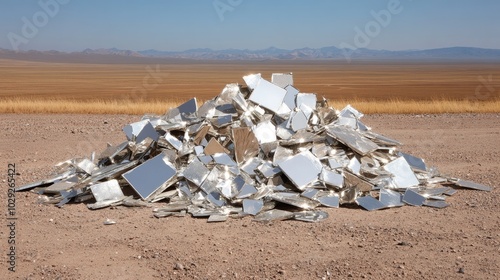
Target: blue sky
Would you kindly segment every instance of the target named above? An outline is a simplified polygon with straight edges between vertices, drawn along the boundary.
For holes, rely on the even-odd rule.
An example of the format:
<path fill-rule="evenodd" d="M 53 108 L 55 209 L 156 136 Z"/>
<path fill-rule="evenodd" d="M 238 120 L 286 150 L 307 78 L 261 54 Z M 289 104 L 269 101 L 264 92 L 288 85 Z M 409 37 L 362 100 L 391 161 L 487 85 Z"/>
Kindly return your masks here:
<path fill-rule="evenodd" d="M 1 0 L 0 19 L 0 48 L 8 49 L 78 51 L 88 48 L 112 48 L 139 50 L 154 49 L 175 51 L 196 48 L 226 49 L 231 48 L 256 50 L 273 46 L 288 49 L 308 47 L 340 46 L 344 43 L 351 46 L 393 50 L 422 49 L 455 46 L 467 46 L 500 49 L 500 0 L 332 0 L 305 1 L 299 0 L 199 0 L 106 1 L 88 0 Z M 385 15 L 389 14 L 390 18 L 377 22 L 373 15 L 381 12 Z M 359 42 L 359 30 L 367 36 L 363 42 Z M 50 16 L 40 3 L 48 3 Z M 29 25 L 34 26 L 36 30 L 30 29 Z"/>

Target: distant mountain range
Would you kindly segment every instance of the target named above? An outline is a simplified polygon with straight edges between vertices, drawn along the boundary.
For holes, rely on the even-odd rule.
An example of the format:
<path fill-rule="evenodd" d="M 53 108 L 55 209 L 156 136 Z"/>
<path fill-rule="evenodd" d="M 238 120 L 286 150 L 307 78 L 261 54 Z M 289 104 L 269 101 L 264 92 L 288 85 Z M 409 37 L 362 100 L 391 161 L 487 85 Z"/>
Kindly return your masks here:
<path fill-rule="evenodd" d="M 131 58 L 135 61 L 141 58 L 167 59 L 198 60 L 308 60 L 343 60 L 347 59 L 358 60 L 471 60 L 500 60 L 500 49 L 488 49 L 469 47 L 455 47 L 420 50 L 391 51 L 387 50 L 377 50 L 362 48 L 354 50 L 337 48 L 331 45 L 331 47 L 315 48 L 304 48 L 289 50 L 272 47 L 260 50 L 236 49 L 214 50 L 207 48 L 193 49 L 182 51 L 161 51 L 152 49 L 140 51 L 122 50 L 114 48 L 106 49 L 86 49 L 80 52 L 40 51 L 29 51 L 17 52 L 10 50 L 0 49 L 0 58 L 10 58 L 19 59 L 40 58 L 37 60 L 44 60 L 52 58 L 59 60 L 63 58 L 78 58 L 78 60 L 84 60 L 91 57 L 93 58 L 105 56 L 109 59 L 116 60 Z M 46 59 L 40 59 L 42 57 Z"/>

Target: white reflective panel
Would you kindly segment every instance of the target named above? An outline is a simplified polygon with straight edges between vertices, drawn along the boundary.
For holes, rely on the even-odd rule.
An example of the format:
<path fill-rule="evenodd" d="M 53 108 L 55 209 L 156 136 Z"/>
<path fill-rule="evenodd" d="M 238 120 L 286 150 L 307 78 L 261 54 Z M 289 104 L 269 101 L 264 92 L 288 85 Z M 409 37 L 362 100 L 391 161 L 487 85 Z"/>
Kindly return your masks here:
<path fill-rule="evenodd" d="M 127 172 L 122 175 L 132 187 L 143 199 L 147 200 L 154 193 L 168 187 L 168 181 L 175 177 L 177 172 L 175 166 L 165 159 L 165 155 L 162 153 L 150 159 L 133 169 Z"/>
<path fill-rule="evenodd" d="M 420 170 L 425 171 L 427 170 L 426 165 L 423 159 L 413 156 L 409 154 L 404 153 L 400 153 L 405 159 L 411 167 Z"/>
<path fill-rule="evenodd" d="M 419 185 L 419 182 L 415 175 L 410 166 L 407 162 L 404 157 L 400 157 L 394 160 L 383 166 L 383 169 L 393 174 L 393 178 L 394 182 L 398 188 L 402 188 L 403 189 L 413 187 Z"/>
<path fill-rule="evenodd" d="M 296 131 L 307 128 L 308 126 L 308 120 L 307 118 L 302 111 L 299 111 L 295 113 L 291 119 L 291 123 L 290 128 L 294 131 Z"/>
<path fill-rule="evenodd" d="M 295 186 L 301 190 L 304 190 L 307 185 L 317 180 L 320 173 L 322 169 L 322 165 L 320 161 L 309 151 L 305 151 L 294 156 L 288 159 L 281 162 L 279 166 L 286 175 L 295 185 Z"/>
<path fill-rule="evenodd" d="M 294 87 L 291 85 L 285 87 L 286 93 L 284 100 L 284 103 L 292 110 L 296 108 L 297 107 L 296 102 L 296 97 L 299 93 L 299 90 Z"/>
<path fill-rule="evenodd" d="M 188 180 L 198 186 L 202 186 L 201 185 L 210 172 L 210 171 L 204 164 L 197 160 L 194 160 L 189 164 L 183 172 L 183 176 Z"/>
<path fill-rule="evenodd" d="M 360 173 L 361 165 L 359 161 L 356 157 L 353 157 L 349 162 L 347 168 L 355 174 L 359 175 Z"/>
<path fill-rule="evenodd" d="M 340 198 L 339 198 L 338 194 L 335 193 L 321 192 L 317 195 L 316 200 L 319 202 L 324 206 L 328 207 L 332 207 L 337 208 L 339 207 Z"/>
<path fill-rule="evenodd" d="M 294 213 L 292 212 L 277 209 L 273 209 L 268 211 L 262 212 L 255 216 L 254 220 L 256 221 L 263 222 L 269 222 L 274 221 L 285 220 L 294 218 Z"/>
<path fill-rule="evenodd" d="M 223 153 L 217 153 L 211 156 L 213 157 L 213 158 L 216 163 L 221 165 L 230 166 L 237 166 L 237 165 L 227 154 Z"/>
<path fill-rule="evenodd" d="M 258 84 L 261 79 L 261 75 L 259 72 L 258 74 L 254 74 L 248 75 L 243 77 L 243 79 L 247 85 L 250 89 L 254 89 Z"/>
<path fill-rule="evenodd" d="M 124 195 L 116 179 L 115 179 L 113 180 L 112 180 L 93 185 L 90 188 L 94 197 L 97 202 L 99 202 L 107 200 L 113 200 L 120 199 L 124 198 Z"/>
<path fill-rule="evenodd" d="M 323 169 L 321 173 L 320 180 L 324 182 L 325 184 L 339 188 L 343 187 L 344 179 L 343 175 L 336 172 L 325 169 Z"/>
<path fill-rule="evenodd" d="M 286 90 L 267 81 L 262 78 L 251 94 L 249 100 L 277 114 L 281 105 L 286 94 Z"/>
<path fill-rule="evenodd" d="M 364 155 L 374 151 L 379 148 L 375 143 L 368 139 L 364 137 L 360 133 L 356 131 L 351 128 L 344 126 L 337 126 L 335 125 L 327 127 L 327 133 L 332 137 L 345 145 L 349 147 L 359 154 Z"/>
<path fill-rule="evenodd" d="M 139 143 L 148 137 L 155 141 L 157 141 L 159 137 L 158 133 L 156 131 L 152 125 L 149 121 L 150 120 L 145 120 L 127 125 L 123 128 L 123 130 L 126 135 L 128 140 L 133 141 L 137 143 Z"/>
<path fill-rule="evenodd" d="M 369 211 L 377 210 L 385 208 L 386 206 L 378 200 L 370 196 L 362 196 L 364 197 L 360 197 L 356 198 L 356 203 L 357 201 L 358 205 Z"/>
<path fill-rule="evenodd" d="M 426 198 L 418 193 L 411 189 L 407 189 L 404 194 L 403 198 L 403 202 L 404 202 L 410 205 L 417 206 L 422 206 L 426 199 Z"/>
<path fill-rule="evenodd" d="M 316 107 L 317 98 L 315 94 L 307 93 L 299 93 L 296 97 L 296 103 L 299 108 L 303 105 L 304 105 L 311 109 L 312 110 L 314 110 Z"/>
<path fill-rule="evenodd" d="M 299 221 L 310 222 L 319 222 L 324 220 L 328 218 L 330 216 L 324 211 L 319 210 L 315 210 L 313 211 L 307 211 L 295 212 L 294 215 L 294 219 Z"/>
<path fill-rule="evenodd" d="M 403 200 L 402 199 L 403 195 L 398 192 L 392 190 L 386 189 L 381 189 L 380 191 L 379 198 L 380 202 L 386 206 L 387 207 L 397 207 L 404 206 Z"/>
<path fill-rule="evenodd" d="M 491 191 L 491 187 L 486 186 L 476 183 L 469 181 L 458 179 L 455 183 L 455 185 L 465 188 L 480 190 L 485 191 Z"/>
<path fill-rule="evenodd" d="M 182 141 L 178 140 L 177 138 L 173 136 L 168 132 L 169 133 L 166 133 L 164 137 L 167 142 L 173 146 L 171 147 L 174 147 L 178 151 L 182 149 L 182 145 L 183 145 Z"/>
<path fill-rule="evenodd" d="M 262 200 L 244 199 L 243 202 L 243 212 L 252 215 L 256 215 L 260 212 L 263 207 L 264 204 Z"/>
<path fill-rule="evenodd" d="M 271 79 L 272 83 L 280 87 L 284 88 L 289 85 L 293 85 L 293 77 L 292 73 L 285 74 L 283 73 L 273 73 Z"/>
<path fill-rule="evenodd" d="M 277 140 L 276 133 L 276 127 L 270 122 L 272 121 L 266 121 L 258 124 L 253 130 L 253 132 L 259 143 L 260 144 L 266 143 L 273 142 Z"/>

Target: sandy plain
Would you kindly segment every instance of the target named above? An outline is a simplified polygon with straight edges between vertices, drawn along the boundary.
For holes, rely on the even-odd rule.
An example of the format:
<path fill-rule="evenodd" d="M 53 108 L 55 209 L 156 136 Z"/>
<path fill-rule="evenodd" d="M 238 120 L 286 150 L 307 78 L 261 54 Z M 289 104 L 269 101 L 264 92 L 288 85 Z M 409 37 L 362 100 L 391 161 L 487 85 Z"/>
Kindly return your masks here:
<path fill-rule="evenodd" d="M 351 103 L 366 113 L 387 113 L 500 112 L 500 64 L 496 62 L 396 61 L 355 61 L 348 63 L 341 61 L 238 61 L 214 62 L 207 61 L 185 62 L 159 60 L 159 63 L 111 63 L 106 61 L 87 63 L 40 62 L 5 59 L 0 59 L 0 113 L 89 113 L 120 114 L 164 113 L 164 107 L 171 106 L 195 97 L 201 101 L 210 99 L 219 94 L 227 83 L 244 84 L 243 76 L 252 73 L 261 73 L 267 80 L 275 72 L 294 73 L 295 86 L 303 92 L 315 93 L 328 99 L 337 107 Z"/>
<path fill-rule="evenodd" d="M 16 193 L 17 221 L 16 231 L 17 259 L 15 274 L 7 271 L 8 227 L 0 227 L 0 279 L 299 279 L 498 279 L 500 275 L 500 168 L 498 142 L 500 135 L 500 114 L 443 114 L 438 115 L 368 115 L 363 119 L 373 130 L 404 142 L 402 150 L 424 158 L 429 165 L 437 166 L 442 173 L 478 182 L 493 187 L 493 192 L 462 190 L 448 199 L 450 207 L 438 210 L 426 207 L 406 207 L 369 212 L 351 206 L 325 210 L 331 215 L 327 220 L 315 224 L 287 221 L 264 224 L 254 222 L 248 217 L 215 224 L 190 217 L 155 219 L 150 208 L 128 208 L 120 207 L 91 211 L 83 204 L 69 204 L 60 209 L 54 206 L 37 204 L 37 194 L 28 192 Z M 7 209 L 7 164 L 16 164 L 16 183 L 20 185 L 48 177 L 55 163 L 77 156 L 87 156 L 93 151 L 103 151 L 107 142 L 115 144 L 125 140 L 121 127 L 139 119 L 138 115 L 71 115 L 3 114 L 0 118 L 2 130 L 0 140 L 0 180 L 2 187 L 0 194 L 0 208 Z M 108 227 L 102 223 L 108 217 L 118 222 Z"/>

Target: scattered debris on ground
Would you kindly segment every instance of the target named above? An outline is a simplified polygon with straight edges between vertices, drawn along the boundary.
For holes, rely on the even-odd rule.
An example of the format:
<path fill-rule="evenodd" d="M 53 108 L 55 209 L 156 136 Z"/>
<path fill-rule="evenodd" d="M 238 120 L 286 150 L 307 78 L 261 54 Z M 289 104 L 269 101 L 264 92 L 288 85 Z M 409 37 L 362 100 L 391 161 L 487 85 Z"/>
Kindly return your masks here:
<path fill-rule="evenodd" d="M 349 105 L 340 111 L 329 106 L 327 100 L 310 93 L 303 93 L 294 87 L 292 74 L 275 73 L 269 83 L 257 73 L 243 77 L 247 86 L 228 84 L 218 96 L 199 107 L 195 98 L 159 116 L 145 115 L 142 119 L 123 128 L 127 140 L 117 145 L 110 145 L 97 156 L 93 153 L 90 158 L 76 158 L 57 164 L 57 174 L 52 178 L 19 187 L 17 191 L 32 190 L 40 195 L 40 202 L 55 204 L 60 207 L 69 202 L 85 202 L 90 210 L 120 205 L 140 207 L 151 206 L 153 202 L 166 203 L 161 207 L 152 209 L 155 217 L 181 216 L 206 217 L 209 222 L 222 222 L 235 217 L 254 216 L 254 220 L 266 222 L 289 219 L 315 223 L 327 218 L 329 214 L 318 207 L 338 207 L 344 205 L 356 205 L 369 211 L 407 205 L 447 208 L 446 197 L 455 194 L 457 187 L 488 191 L 492 190 L 486 186 L 440 174 L 436 168 L 427 166 L 424 160 L 401 151 L 399 142 L 374 132 L 360 121 L 364 115 Z M 116 224 L 114 220 L 106 219 L 105 225 Z"/>

